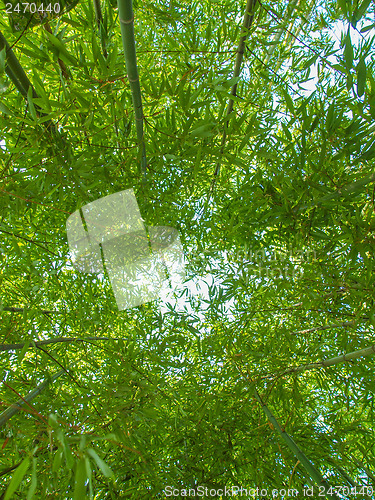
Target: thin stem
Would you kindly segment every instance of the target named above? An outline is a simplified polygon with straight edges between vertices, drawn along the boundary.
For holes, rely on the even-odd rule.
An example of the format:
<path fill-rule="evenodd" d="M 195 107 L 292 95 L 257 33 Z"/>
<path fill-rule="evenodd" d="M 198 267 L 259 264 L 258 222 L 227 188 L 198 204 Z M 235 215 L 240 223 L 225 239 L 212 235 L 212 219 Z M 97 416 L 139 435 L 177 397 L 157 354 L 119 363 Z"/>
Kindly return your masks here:
<path fill-rule="evenodd" d="M 40 341 L 30 341 L 29 347 L 39 347 L 43 345 L 52 344 L 62 343 L 79 342 L 103 341 L 108 340 L 113 341 L 120 340 L 120 338 L 102 337 L 73 338 L 65 337 L 61 337 L 57 338 Z M 26 341 L 25 343 L 12 344 L 0 345 L 0 351 L 10 351 L 14 350 L 21 349 L 26 345 Z"/>
<path fill-rule="evenodd" d="M 26 309 L 24 308 L 7 306 L 3 306 L 2 310 L 5 311 L 9 312 L 22 313 Z M 59 311 L 47 310 L 41 310 L 40 313 L 49 315 L 50 314 L 63 314 L 63 313 Z"/>
<path fill-rule="evenodd" d="M 134 16 L 131 0 L 118 0 L 118 5 L 120 25 L 126 65 L 128 79 L 130 85 L 135 116 L 137 137 L 139 144 L 141 159 L 141 170 L 145 176 L 147 167 L 145 143 L 144 140 L 143 117 L 142 99 L 141 94 L 137 64 L 134 31 Z"/>
<path fill-rule="evenodd" d="M 341 327 L 354 327 L 356 323 L 353 321 L 348 321 L 342 323 L 330 325 L 321 326 L 299 331 L 291 332 L 291 334 L 304 334 L 322 330 L 331 329 Z"/>
<path fill-rule="evenodd" d="M 9 419 L 21 410 L 25 403 L 28 403 L 38 395 L 52 382 L 66 372 L 64 370 L 60 370 L 60 371 L 53 375 L 51 378 L 47 379 L 38 386 L 23 398 L 19 400 L 4 411 L 0 415 L 0 427 L 4 425 Z"/>

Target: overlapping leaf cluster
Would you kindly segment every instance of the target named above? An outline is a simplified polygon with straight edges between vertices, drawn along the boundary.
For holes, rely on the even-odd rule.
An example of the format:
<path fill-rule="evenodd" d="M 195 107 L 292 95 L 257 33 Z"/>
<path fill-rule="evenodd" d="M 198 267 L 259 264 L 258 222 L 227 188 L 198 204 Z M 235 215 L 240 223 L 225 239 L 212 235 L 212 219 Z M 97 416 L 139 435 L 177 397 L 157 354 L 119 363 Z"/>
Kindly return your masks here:
<path fill-rule="evenodd" d="M 30 84 L 13 68 L 6 49 L 0 50 L 0 139 L 1 365 L 3 411 L 19 400 L 21 409 L 11 418 L 2 417 L 0 484 L 6 498 L 165 498 L 164 488 L 230 487 L 307 488 L 317 471 L 331 484 L 357 488 L 356 498 L 368 498 L 360 487 L 375 487 L 373 431 L 374 405 L 373 360 L 368 353 L 351 362 L 339 357 L 374 345 L 374 169 L 375 147 L 374 9 L 369 0 L 257 2 L 246 38 L 241 77 L 232 78 L 246 5 L 239 1 L 159 1 L 134 3 L 135 33 L 143 102 L 147 164 L 146 181 L 141 171 L 131 95 L 126 73 L 117 6 L 113 1 L 67 3 L 59 15 L 38 17 L 26 12 L 1 15 L 0 31 L 22 67 Z M 89 202 L 133 186 L 146 224 L 176 226 L 182 234 L 190 283 L 199 282 L 203 292 L 195 295 L 191 283 L 170 306 L 152 303 L 118 313 L 107 277 L 78 274 L 69 263 L 65 226 L 67 215 Z M 291 437 L 304 455 L 296 455 L 286 436 Z M 38 386 L 42 387 L 32 400 L 21 400 Z M 321 360 L 341 358 L 327 369 Z M 229 98 L 233 98 L 233 111 L 227 114 Z M 314 469 L 306 468 L 301 457 L 308 459 Z"/>

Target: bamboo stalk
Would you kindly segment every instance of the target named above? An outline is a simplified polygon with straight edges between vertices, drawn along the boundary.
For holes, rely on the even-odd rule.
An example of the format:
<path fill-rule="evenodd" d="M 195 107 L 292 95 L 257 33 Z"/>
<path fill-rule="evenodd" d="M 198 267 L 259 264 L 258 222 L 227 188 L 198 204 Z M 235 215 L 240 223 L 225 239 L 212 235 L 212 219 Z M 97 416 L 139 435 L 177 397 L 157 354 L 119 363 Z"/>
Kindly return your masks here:
<path fill-rule="evenodd" d="M 102 337 L 73 338 L 65 337 L 60 337 L 41 341 L 34 342 L 36 341 L 30 341 L 29 347 L 38 347 L 43 345 L 60 343 L 79 342 L 101 341 L 108 340 L 120 340 L 120 338 Z M 0 345 L 0 352 L 21 349 L 27 344 L 25 343 L 19 343 L 17 344 L 10 344 Z"/>
<path fill-rule="evenodd" d="M 5 47 L 6 55 L 6 60 L 5 71 L 16 87 L 25 98 L 27 101 L 28 91 L 30 87 L 32 90 L 32 98 L 38 98 L 38 95 L 35 90 L 22 67 L 10 46 L 7 41 L 3 35 L 0 30 L 0 51 Z M 45 124 L 48 130 L 52 130 L 54 133 L 55 129 L 53 122 L 51 120 L 47 120 Z M 40 107 L 38 105 L 34 104 L 35 110 L 42 116 L 46 115 L 40 111 Z"/>
<path fill-rule="evenodd" d="M 327 498 L 334 498 L 338 500 L 338 497 L 333 493 L 329 495 L 327 492 L 332 491 L 329 484 L 301 450 L 292 438 L 280 425 L 268 407 L 262 400 L 258 392 L 255 389 L 254 397 L 260 404 L 265 414 L 275 430 L 281 437 L 289 448 L 304 467 L 309 476 L 318 487 L 323 487 Z"/>
<path fill-rule="evenodd" d="M 234 79 L 240 76 L 245 48 L 245 44 L 254 16 L 254 11 L 257 1 L 258 0 L 247 0 L 242 27 L 242 35 L 238 44 L 237 53 L 233 75 Z M 227 105 L 226 114 L 226 119 L 223 131 L 222 139 L 221 143 L 220 156 L 223 155 L 227 136 L 227 129 L 229 125 L 229 121 L 228 116 L 232 113 L 234 102 L 233 98 L 230 98 Z M 220 171 L 221 161 L 219 160 L 216 166 L 212 183 L 210 189 L 210 196 L 214 188 L 219 171 Z M 230 95 L 236 98 L 238 82 L 236 82 L 232 87 Z"/>
<path fill-rule="evenodd" d="M 0 414 L 0 427 L 4 425 L 9 419 L 21 410 L 23 405 L 27 402 L 29 402 L 42 392 L 49 384 L 53 382 L 64 373 L 67 371 L 61 370 L 54 374 L 51 378 L 44 381 L 22 399 L 18 400 L 15 404 L 12 405 Z"/>
<path fill-rule="evenodd" d="M 117 0 L 118 6 L 120 25 L 127 73 L 131 91 L 136 123 L 136 132 L 140 150 L 141 160 L 141 170 L 145 176 L 147 168 L 146 152 L 144 139 L 143 120 L 143 114 L 142 101 L 137 64 L 134 31 L 134 15 L 132 5 L 132 0 Z"/>
<path fill-rule="evenodd" d="M 102 13 L 100 2 L 100 0 L 93 0 L 96 19 L 97 24 L 99 31 L 100 34 L 104 28 L 103 18 Z M 101 36 L 101 39 L 103 54 L 106 59 L 108 55 L 106 48 L 105 40 L 104 40 L 103 36 Z"/>
<path fill-rule="evenodd" d="M 21 94 L 23 97 L 27 99 L 27 93 L 20 83 L 17 78 L 13 72 L 10 68 L 10 67 L 6 65 L 5 70 L 6 73 L 15 86 Z"/>
<path fill-rule="evenodd" d="M 37 97 L 35 90 L 32 85 L 23 69 L 15 55 L 2 33 L 0 31 L 0 51 L 5 47 L 6 51 L 6 66 L 5 71 L 15 84 L 17 88 L 22 87 L 26 95 L 29 87 L 33 87 L 32 88 L 33 97 Z M 19 86 L 14 82 L 13 78 L 17 79 Z M 8 74 L 8 67 L 10 70 L 10 74 Z"/>

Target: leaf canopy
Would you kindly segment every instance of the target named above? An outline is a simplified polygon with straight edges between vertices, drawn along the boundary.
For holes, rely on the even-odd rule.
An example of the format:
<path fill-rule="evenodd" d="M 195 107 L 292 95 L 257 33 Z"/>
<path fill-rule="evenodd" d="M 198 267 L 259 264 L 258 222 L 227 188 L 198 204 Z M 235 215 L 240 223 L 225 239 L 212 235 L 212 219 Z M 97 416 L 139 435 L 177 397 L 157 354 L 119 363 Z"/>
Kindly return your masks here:
<path fill-rule="evenodd" d="M 126 69 L 117 2 L 61 2 L 60 12 L 43 10 L 17 12 L 14 1 L 3 6 L 0 22 L 0 198 L 2 414 L 0 488 L 5 498 L 143 499 L 188 496 L 183 492 L 216 491 L 225 488 L 263 488 L 269 494 L 295 488 L 300 494 L 312 485 L 317 498 L 320 486 L 327 498 L 372 498 L 375 486 L 374 411 L 374 165 L 375 153 L 374 4 L 367 0 L 279 0 L 272 2 L 159 0 L 134 2 L 134 28 L 143 110 L 144 151 Z M 142 215 L 148 226 L 175 226 L 181 234 L 186 258 L 187 282 L 166 299 L 118 312 L 107 275 L 79 274 L 71 264 L 65 228 L 67 216 L 91 201 L 133 187 Z"/>

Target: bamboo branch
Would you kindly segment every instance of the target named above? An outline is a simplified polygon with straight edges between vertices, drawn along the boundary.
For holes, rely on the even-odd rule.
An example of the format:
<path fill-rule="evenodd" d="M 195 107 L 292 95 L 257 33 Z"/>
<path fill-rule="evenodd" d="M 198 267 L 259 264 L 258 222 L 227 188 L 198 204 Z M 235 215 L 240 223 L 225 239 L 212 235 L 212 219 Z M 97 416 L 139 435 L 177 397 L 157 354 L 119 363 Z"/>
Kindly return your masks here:
<path fill-rule="evenodd" d="M 289 448 L 304 467 L 310 478 L 316 483 L 318 487 L 323 487 L 326 498 L 334 498 L 338 500 L 338 497 L 333 493 L 328 495 L 328 491 L 332 491 L 329 484 L 301 450 L 292 438 L 280 425 L 268 407 L 262 400 L 258 392 L 255 389 L 254 397 L 260 404 L 265 414 L 275 430 L 281 437 Z"/>
<path fill-rule="evenodd" d="M 50 250 L 39 243 L 33 240 L 14 233 L 6 231 L 7 230 L 0 229 L 0 232 L 6 234 L 13 236 L 13 237 L 21 239 L 30 243 L 32 243 L 43 249 L 53 255 L 57 257 L 58 257 L 58 254 L 55 253 Z"/>
<path fill-rule="evenodd" d="M 65 372 L 65 370 L 61 370 L 54 374 L 51 378 L 47 379 L 38 386 L 23 398 L 19 400 L 4 411 L 0 415 L 0 427 L 4 425 L 10 418 L 20 411 L 25 404 L 29 402 L 42 392 L 49 384 L 53 382 Z"/>
<path fill-rule="evenodd" d="M 147 166 L 145 144 L 144 140 L 143 119 L 142 99 L 141 94 L 137 64 L 134 31 L 134 17 L 132 5 L 132 0 L 117 0 L 118 6 L 120 25 L 127 73 L 131 91 L 136 123 L 136 127 L 137 137 L 139 145 L 141 157 L 141 169 L 144 175 L 146 174 Z"/>
<path fill-rule="evenodd" d="M 324 367 L 328 367 L 348 361 L 352 361 L 361 357 L 366 357 L 371 355 L 375 353 L 375 344 L 373 346 L 349 353 L 329 359 L 307 364 L 294 367 L 289 367 L 282 371 L 272 374 L 268 374 L 261 377 L 261 379 L 266 379 L 270 378 L 283 376 L 290 373 L 299 373 L 305 371 Z"/>
<path fill-rule="evenodd" d="M 299 334 L 304 334 L 322 330 L 331 329 L 340 327 L 344 327 L 348 326 L 349 327 L 353 327 L 357 324 L 353 321 L 348 321 L 342 323 L 322 326 L 293 332 L 290 333 L 294 335 Z"/>
<path fill-rule="evenodd" d="M 3 306 L 2 309 L 3 311 L 19 313 L 24 313 L 22 312 L 26 309 L 24 308 L 7 306 Z M 63 313 L 59 311 L 45 310 L 43 310 L 39 311 L 43 314 L 63 314 Z"/>
<path fill-rule="evenodd" d="M 257 1 L 258 0 L 247 0 L 246 8 L 242 28 L 242 35 L 239 42 L 233 75 L 234 78 L 238 78 L 240 75 L 244 52 L 245 50 L 245 45 L 254 16 L 254 11 Z M 227 105 L 226 114 L 226 118 L 224 126 L 221 144 L 220 155 L 221 157 L 223 154 L 227 136 L 227 129 L 229 125 L 229 115 L 233 112 L 234 99 L 230 98 Z M 210 189 L 210 196 L 214 188 L 220 169 L 221 161 L 219 160 L 216 166 L 212 183 Z M 230 95 L 236 98 L 237 92 L 238 81 L 232 87 Z"/>
<path fill-rule="evenodd" d="M 120 338 L 104 337 L 97 337 L 77 338 L 61 337 L 40 341 L 34 342 L 36 341 L 30 341 L 29 347 L 39 347 L 43 345 L 60 343 L 79 342 L 103 341 L 106 340 L 120 340 Z M 25 343 L 11 344 L 0 345 L 0 352 L 16 350 L 21 349 L 26 345 L 26 341 Z"/>

